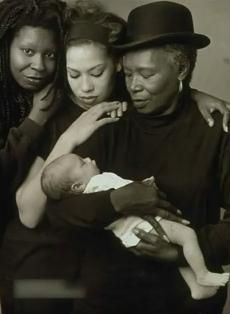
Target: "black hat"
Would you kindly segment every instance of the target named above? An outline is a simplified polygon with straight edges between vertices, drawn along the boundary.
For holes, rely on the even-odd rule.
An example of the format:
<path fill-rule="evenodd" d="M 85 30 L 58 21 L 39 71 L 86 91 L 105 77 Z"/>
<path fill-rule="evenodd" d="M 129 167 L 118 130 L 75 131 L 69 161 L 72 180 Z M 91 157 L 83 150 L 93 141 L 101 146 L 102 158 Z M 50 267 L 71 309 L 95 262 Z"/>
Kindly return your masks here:
<path fill-rule="evenodd" d="M 151 44 L 160 45 L 170 43 L 174 43 L 189 44 L 198 49 L 203 48 L 209 45 L 210 39 L 205 35 L 194 33 L 193 20 L 190 10 L 186 7 L 177 3 L 165 1 L 159 1 L 137 7 L 131 11 L 128 17 L 126 37 L 121 45 L 117 46 L 117 48 L 126 50 L 140 47 Z"/>

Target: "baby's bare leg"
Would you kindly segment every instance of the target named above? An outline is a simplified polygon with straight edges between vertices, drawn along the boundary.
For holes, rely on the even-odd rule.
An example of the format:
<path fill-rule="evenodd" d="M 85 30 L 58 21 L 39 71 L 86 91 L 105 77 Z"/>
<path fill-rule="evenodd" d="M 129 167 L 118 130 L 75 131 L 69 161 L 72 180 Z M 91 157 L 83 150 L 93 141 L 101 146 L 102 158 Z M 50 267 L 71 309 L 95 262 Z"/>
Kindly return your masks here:
<path fill-rule="evenodd" d="M 190 267 L 180 267 L 179 270 L 182 276 L 190 289 L 192 298 L 198 300 L 213 297 L 211 296 L 215 295 L 219 287 L 217 286 L 205 286 L 198 284 L 194 273 Z"/>
<path fill-rule="evenodd" d="M 196 277 L 197 282 L 201 285 L 210 286 L 224 286 L 228 282 L 229 278 L 229 273 L 221 273 L 223 274 L 217 273 L 209 272 L 205 264 L 204 258 L 198 243 L 197 237 L 195 231 L 191 228 L 187 226 L 175 222 L 162 219 L 159 222 L 166 232 L 171 242 L 179 245 L 183 247 L 183 252 L 186 259 L 191 268 L 194 272 Z"/>

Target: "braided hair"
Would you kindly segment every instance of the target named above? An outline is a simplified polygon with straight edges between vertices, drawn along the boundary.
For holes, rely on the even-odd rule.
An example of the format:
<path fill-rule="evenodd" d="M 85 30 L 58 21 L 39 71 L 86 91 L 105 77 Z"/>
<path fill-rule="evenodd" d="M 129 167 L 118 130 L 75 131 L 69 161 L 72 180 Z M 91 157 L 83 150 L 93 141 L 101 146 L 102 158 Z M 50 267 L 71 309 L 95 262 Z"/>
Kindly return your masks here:
<path fill-rule="evenodd" d="M 63 14 L 66 4 L 58 0 L 3 0 L 0 4 L 0 136 L 3 142 L 6 137 L 9 130 L 12 126 L 18 126 L 28 114 L 32 105 L 32 95 L 28 95 L 26 91 L 19 87 L 13 78 L 10 70 L 9 49 L 10 45 L 15 35 L 23 26 L 42 27 L 46 29 L 54 31 L 57 41 L 58 47 L 62 52 L 63 34 L 63 29 L 64 25 L 63 20 Z M 54 81 L 58 86 L 61 76 L 59 75 L 62 65 L 62 57 L 60 53 L 57 58 L 57 62 L 56 71 L 54 77 Z"/>

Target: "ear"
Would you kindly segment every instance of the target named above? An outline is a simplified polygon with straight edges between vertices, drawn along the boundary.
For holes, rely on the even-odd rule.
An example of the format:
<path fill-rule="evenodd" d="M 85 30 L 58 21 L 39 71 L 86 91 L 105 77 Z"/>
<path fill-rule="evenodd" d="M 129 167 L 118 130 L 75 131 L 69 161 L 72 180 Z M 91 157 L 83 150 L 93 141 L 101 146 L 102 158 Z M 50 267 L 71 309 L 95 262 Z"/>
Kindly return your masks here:
<path fill-rule="evenodd" d="M 178 80 L 182 81 L 188 76 L 190 68 L 190 64 L 187 60 L 185 61 L 179 65 L 178 74 Z"/>
<path fill-rule="evenodd" d="M 119 59 L 116 64 L 116 72 L 120 72 L 122 69 L 122 65 L 121 61 L 123 60 Z"/>
<path fill-rule="evenodd" d="M 83 192 L 85 188 L 85 185 L 81 183 L 76 182 L 72 184 L 70 188 L 71 192 L 75 194 L 78 194 Z"/>

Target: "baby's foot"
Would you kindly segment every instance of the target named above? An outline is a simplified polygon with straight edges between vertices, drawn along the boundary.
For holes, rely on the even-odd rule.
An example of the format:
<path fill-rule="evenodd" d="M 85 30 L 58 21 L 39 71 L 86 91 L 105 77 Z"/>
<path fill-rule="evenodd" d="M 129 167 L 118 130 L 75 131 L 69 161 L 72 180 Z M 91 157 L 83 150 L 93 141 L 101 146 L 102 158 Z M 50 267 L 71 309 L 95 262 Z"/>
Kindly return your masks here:
<path fill-rule="evenodd" d="M 208 286 L 202 286 L 198 285 L 192 289 L 191 294 L 193 299 L 197 300 L 209 298 L 215 295 L 217 292 L 219 288 L 220 287 Z"/>
<path fill-rule="evenodd" d="M 219 273 L 207 272 L 197 277 L 197 281 L 200 285 L 207 286 L 222 286 L 226 285 L 226 284 L 229 280 L 230 273 Z"/>

